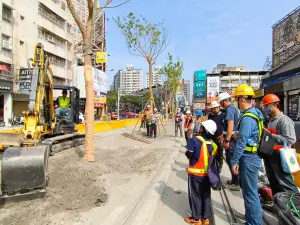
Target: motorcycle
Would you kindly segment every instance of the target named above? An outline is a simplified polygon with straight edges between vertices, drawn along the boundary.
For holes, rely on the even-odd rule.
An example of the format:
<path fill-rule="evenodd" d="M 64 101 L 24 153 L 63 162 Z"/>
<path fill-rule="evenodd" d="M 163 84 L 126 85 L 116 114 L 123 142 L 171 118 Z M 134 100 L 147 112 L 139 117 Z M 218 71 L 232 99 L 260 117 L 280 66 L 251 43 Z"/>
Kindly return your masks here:
<path fill-rule="evenodd" d="M 25 125 L 24 124 L 24 117 L 20 116 L 13 116 L 12 119 L 9 120 L 10 124 L 13 126 Z"/>

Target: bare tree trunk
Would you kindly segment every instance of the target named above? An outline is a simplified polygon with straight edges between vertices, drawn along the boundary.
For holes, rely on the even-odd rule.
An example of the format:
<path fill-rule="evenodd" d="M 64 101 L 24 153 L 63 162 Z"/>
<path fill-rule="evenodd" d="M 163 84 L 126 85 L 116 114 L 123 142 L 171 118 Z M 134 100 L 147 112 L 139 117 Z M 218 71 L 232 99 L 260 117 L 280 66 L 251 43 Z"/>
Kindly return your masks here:
<path fill-rule="evenodd" d="M 92 55 L 89 54 L 84 56 L 84 68 L 85 82 L 86 96 L 85 127 L 85 147 L 84 158 L 89 161 L 91 162 L 95 161 L 94 152 L 94 90 L 93 86 L 92 65 Z M 89 46 L 90 44 L 90 38 L 87 38 L 82 41 L 84 42 L 83 46 Z"/>
<path fill-rule="evenodd" d="M 154 102 L 152 87 L 152 62 L 148 62 L 149 68 L 149 93 L 150 101 L 151 111 L 153 111 L 153 100 Z"/>

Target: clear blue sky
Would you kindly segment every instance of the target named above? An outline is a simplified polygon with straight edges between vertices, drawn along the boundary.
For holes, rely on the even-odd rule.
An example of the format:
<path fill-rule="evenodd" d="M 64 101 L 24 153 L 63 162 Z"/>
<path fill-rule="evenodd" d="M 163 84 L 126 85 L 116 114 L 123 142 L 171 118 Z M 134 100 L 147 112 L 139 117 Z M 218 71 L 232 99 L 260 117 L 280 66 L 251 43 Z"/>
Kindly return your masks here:
<path fill-rule="evenodd" d="M 107 37 L 107 52 L 111 55 L 108 59 L 107 64 L 107 70 L 114 69 L 114 72 L 107 72 L 109 79 L 109 84 L 112 83 L 114 75 L 118 69 L 125 68 L 126 64 L 133 64 L 134 67 L 143 69 L 143 85 L 145 85 L 146 75 L 148 69 L 145 59 L 131 55 L 128 51 L 125 43 L 125 39 L 118 29 L 111 17 L 126 16 L 129 12 L 133 12 L 137 15 L 144 15 L 151 23 L 157 23 L 165 18 L 165 24 L 169 32 L 170 42 L 166 50 L 157 60 L 157 64 L 164 65 L 167 61 L 166 56 L 168 52 L 175 56 L 179 56 L 184 64 L 183 78 L 192 80 L 194 69 L 204 69 L 210 72 L 217 64 L 222 63 L 232 66 L 244 65 L 249 70 L 257 70 L 262 69 L 267 56 L 271 56 L 272 52 L 272 25 L 300 5 L 298 0 L 196 0 L 130 0 L 130 2 L 118 8 L 110 9 L 106 9 L 106 15 L 109 20 L 106 25 Z M 112 0 L 115 4 L 119 3 L 123 0 Z"/>

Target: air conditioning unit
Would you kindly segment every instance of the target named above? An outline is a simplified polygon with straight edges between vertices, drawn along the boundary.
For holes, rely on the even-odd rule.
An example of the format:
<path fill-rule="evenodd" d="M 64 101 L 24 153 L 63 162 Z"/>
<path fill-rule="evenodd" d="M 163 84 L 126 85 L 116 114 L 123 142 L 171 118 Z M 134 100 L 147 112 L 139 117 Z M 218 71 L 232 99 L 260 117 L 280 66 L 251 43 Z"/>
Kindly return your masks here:
<path fill-rule="evenodd" d="M 9 49 L 7 50 L 12 50 L 12 46 L 10 42 L 6 40 L 3 40 L 2 44 L 2 48 Z"/>

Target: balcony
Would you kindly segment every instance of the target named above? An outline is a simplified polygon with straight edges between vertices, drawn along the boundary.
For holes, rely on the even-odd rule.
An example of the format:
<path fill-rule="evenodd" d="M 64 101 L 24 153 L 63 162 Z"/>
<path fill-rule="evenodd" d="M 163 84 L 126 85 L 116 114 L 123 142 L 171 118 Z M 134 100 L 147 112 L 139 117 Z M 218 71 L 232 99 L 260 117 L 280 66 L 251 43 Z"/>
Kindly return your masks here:
<path fill-rule="evenodd" d="M 66 49 L 59 46 L 54 43 L 51 42 L 45 39 L 39 37 L 38 40 L 40 42 L 44 45 L 45 52 L 46 51 L 50 53 L 58 56 L 65 59 L 67 56 Z"/>
<path fill-rule="evenodd" d="M 250 76 L 246 75 L 242 75 L 240 79 L 243 80 L 249 80 Z"/>
<path fill-rule="evenodd" d="M 253 79 L 254 79 L 258 80 L 259 78 L 259 76 L 257 75 L 252 75 L 254 76 L 250 76 L 251 81 Z"/>
<path fill-rule="evenodd" d="M 53 74 L 56 78 L 57 77 L 64 79 L 67 79 L 68 76 L 67 69 L 64 67 L 59 66 L 51 64 L 51 68 L 53 72 Z"/>
<path fill-rule="evenodd" d="M 240 76 L 238 75 L 232 75 L 230 76 L 231 80 L 239 80 L 240 78 Z"/>
<path fill-rule="evenodd" d="M 1 30 L 2 34 L 9 36 L 12 36 L 12 29 L 13 29 L 12 27 L 12 23 L 8 22 L 9 21 L 5 21 L 3 18 L 1 25 Z"/>
<path fill-rule="evenodd" d="M 14 80 L 14 76 L 12 72 L 8 71 L 10 72 L 0 71 L 0 79 L 5 80 L 11 81 Z"/>
<path fill-rule="evenodd" d="M 221 87 L 229 87 L 229 83 L 221 83 Z"/>
<path fill-rule="evenodd" d="M 230 77 L 228 76 L 224 76 L 219 79 L 222 81 L 226 81 L 230 80 Z"/>

